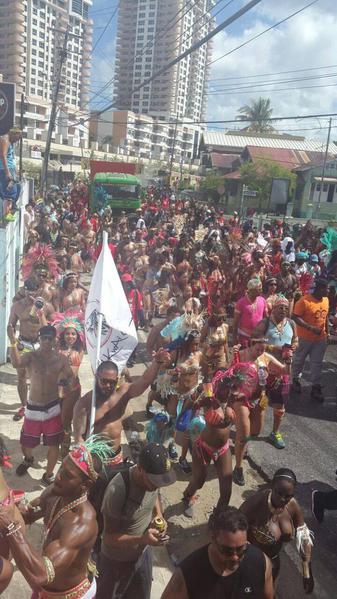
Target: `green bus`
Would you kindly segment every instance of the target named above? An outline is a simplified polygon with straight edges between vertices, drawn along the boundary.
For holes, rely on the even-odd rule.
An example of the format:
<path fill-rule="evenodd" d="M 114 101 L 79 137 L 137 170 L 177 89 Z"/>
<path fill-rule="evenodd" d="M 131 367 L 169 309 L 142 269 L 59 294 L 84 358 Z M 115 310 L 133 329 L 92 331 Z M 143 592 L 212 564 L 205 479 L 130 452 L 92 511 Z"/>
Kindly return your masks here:
<path fill-rule="evenodd" d="M 134 211 L 141 206 L 140 193 L 141 188 L 139 179 L 133 175 L 121 173 L 96 173 L 90 185 L 89 192 L 89 207 L 91 212 L 99 212 L 103 209 L 109 206 L 114 210 Z"/>

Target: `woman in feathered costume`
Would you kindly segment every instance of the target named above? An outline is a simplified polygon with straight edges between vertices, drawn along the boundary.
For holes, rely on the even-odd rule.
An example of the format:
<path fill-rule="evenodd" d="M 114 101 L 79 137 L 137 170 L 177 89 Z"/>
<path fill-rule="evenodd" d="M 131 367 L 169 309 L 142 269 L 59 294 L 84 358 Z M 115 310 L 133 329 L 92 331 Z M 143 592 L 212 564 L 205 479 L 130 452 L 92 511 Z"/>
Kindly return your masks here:
<path fill-rule="evenodd" d="M 62 404 L 62 420 L 64 431 L 64 438 L 61 448 L 61 454 L 63 458 L 68 453 L 71 439 L 71 429 L 73 414 L 73 410 L 76 402 L 81 396 L 81 387 L 78 375 L 79 369 L 83 359 L 84 351 L 84 336 L 83 319 L 80 314 L 74 314 L 70 312 L 56 314 L 53 324 L 56 327 L 58 339 L 58 351 L 67 357 L 75 378 L 71 389 L 65 389 Z"/>

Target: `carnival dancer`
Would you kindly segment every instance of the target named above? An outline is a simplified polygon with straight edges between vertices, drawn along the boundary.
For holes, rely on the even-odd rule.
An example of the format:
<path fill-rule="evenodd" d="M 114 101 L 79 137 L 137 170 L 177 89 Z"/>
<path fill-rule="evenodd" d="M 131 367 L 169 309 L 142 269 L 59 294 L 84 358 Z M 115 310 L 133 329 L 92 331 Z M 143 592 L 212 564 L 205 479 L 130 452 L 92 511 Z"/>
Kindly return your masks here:
<path fill-rule="evenodd" d="M 235 309 L 233 325 L 233 343 L 235 346 L 238 342 L 243 347 L 247 347 L 255 326 L 267 315 L 267 306 L 265 298 L 262 295 L 262 284 L 260 279 L 250 279 L 247 285 L 247 293 L 237 301 L 235 305 Z"/>
<path fill-rule="evenodd" d="M 189 517 L 193 517 L 193 508 L 197 498 L 196 493 L 198 489 L 202 488 L 206 479 L 207 469 L 213 459 L 218 476 L 220 493 L 218 505 L 228 505 L 231 496 L 232 484 L 232 460 L 229 446 L 230 428 L 235 419 L 235 415 L 231 405 L 235 394 L 242 393 L 244 387 L 247 394 L 251 389 L 251 384 L 255 385 L 255 376 L 251 377 L 249 365 L 241 364 L 226 371 L 220 370 L 216 373 L 211 384 L 206 383 L 204 393 L 196 400 L 195 405 L 197 409 L 203 408 L 206 425 L 194 442 L 192 453 L 192 478 L 184 493 L 184 502 L 186 506 L 185 514 Z"/>
<path fill-rule="evenodd" d="M 229 362 L 228 335 L 228 325 L 225 323 L 226 317 L 224 308 L 219 307 L 215 307 L 213 313 L 210 315 L 201 332 L 200 342 L 203 349 L 203 355 L 201 364 L 204 375 L 212 378 L 215 373 L 220 369 L 226 369 Z"/>
<path fill-rule="evenodd" d="M 175 422 L 176 431 L 182 433 L 181 443 L 182 447 L 182 451 L 179 460 L 180 466 L 184 473 L 189 474 L 191 470 L 186 458 L 189 449 L 191 445 L 189 436 L 188 427 L 193 414 L 193 404 L 197 394 L 199 384 L 201 381 L 200 374 L 201 376 L 200 366 L 202 355 L 200 348 L 200 332 L 196 329 L 187 332 L 181 340 L 175 343 L 176 347 L 171 353 L 172 364 L 168 372 L 170 379 L 170 393 L 167 400 L 167 410 Z M 169 446 L 169 454 L 172 459 L 177 458 L 177 451 L 172 441 Z"/>
<path fill-rule="evenodd" d="M 265 411 L 268 405 L 267 390 L 268 379 L 274 381 L 274 376 L 279 377 L 284 374 L 289 374 L 290 365 L 281 363 L 273 356 L 266 352 L 266 342 L 264 338 L 262 339 L 251 339 L 249 347 L 240 351 L 235 350 L 234 355 L 234 364 L 242 362 L 250 365 L 249 374 L 249 380 L 251 380 L 251 388 L 247 387 L 243 387 L 242 392 L 236 394 L 233 405 L 236 417 L 235 458 L 236 463 L 233 473 L 233 481 L 240 486 L 244 486 L 245 482 L 242 465 L 243 460 L 246 450 L 247 441 L 251 438 L 259 435 L 263 427 Z M 256 384 L 254 388 L 253 380 Z"/>
<path fill-rule="evenodd" d="M 293 471 L 287 468 L 281 468 L 275 472 L 270 488 L 259 491 L 253 494 L 241 505 L 240 509 L 248 519 L 248 541 L 259 548 L 271 559 L 273 579 L 276 583 L 280 570 L 280 553 L 284 543 L 294 540 L 302 561 L 303 585 L 306 594 L 312 593 L 314 588 L 314 582 L 311 565 L 312 535 L 304 521 L 303 511 L 294 496 L 296 488 L 296 477 Z"/>
<path fill-rule="evenodd" d="M 293 309 L 294 303 L 294 299 L 296 292 L 298 288 L 298 282 L 296 277 L 293 273 L 291 265 L 288 260 L 283 260 L 281 263 L 281 270 L 280 274 L 276 277 L 277 281 L 277 292 L 283 294 L 289 301 L 289 315 L 291 316 Z"/>
<path fill-rule="evenodd" d="M 13 491 L 8 485 L 4 477 L 2 469 L 7 469 L 12 467 L 8 453 L 2 438 L 0 436 L 0 507 L 8 505 L 13 498 L 16 505 L 23 497 L 25 492 L 19 491 Z M 13 567 L 10 561 L 11 556 L 8 541 L 5 537 L 0 537 L 0 594 L 6 589 L 10 582 L 13 574 Z M 24 524 L 22 517 L 17 507 L 14 508 L 15 520 L 22 525 Z"/>
<path fill-rule="evenodd" d="M 46 470 L 42 477 L 42 484 L 49 485 L 54 479 L 53 471 L 58 458 L 59 446 L 63 437 L 59 391 L 59 387 L 62 386 L 62 390 L 72 383 L 73 374 L 67 358 L 59 354 L 53 347 L 56 339 L 56 329 L 50 325 L 41 327 L 39 331 L 39 349 L 22 355 L 19 353 L 13 327 L 8 325 L 8 334 L 10 341 L 10 357 L 14 368 L 26 368 L 31 384 L 30 394 L 25 413 L 20 439 L 24 460 L 16 469 L 16 475 L 23 476 L 34 463 L 33 449 L 39 445 L 42 436 L 44 445 L 48 446 L 47 463 Z"/>
<path fill-rule="evenodd" d="M 52 318 L 54 311 L 53 307 L 47 303 L 38 295 L 39 291 L 39 283 L 33 278 L 25 280 L 24 287 L 24 298 L 14 302 L 11 308 L 7 330 L 15 332 L 17 324 L 19 325 L 19 335 L 17 341 L 17 348 L 21 355 L 39 349 L 38 332 L 41 327 L 47 325 L 47 321 Z M 27 375 L 26 369 L 22 367 L 17 367 L 12 363 L 13 367 L 17 369 L 18 379 L 17 388 L 21 406 L 13 418 L 16 422 L 24 417 L 24 412 L 27 401 L 28 390 Z"/>
<path fill-rule="evenodd" d="M 295 323 L 289 317 L 289 301 L 283 296 L 279 295 L 274 302 L 270 316 L 264 319 L 258 324 L 253 333 L 254 338 L 266 338 L 268 352 L 275 356 L 282 363 L 291 365 L 293 353 L 297 349 L 298 341 Z M 285 413 L 285 406 L 289 393 L 289 380 L 290 374 L 288 373 L 279 376 L 271 374 L 267 380 L 266 387 L 269 402 L 273 410 L 274 422 L 272 431 L 269 436 L 269 440 L 276 448 L 282 449 L 286 446 L 280 430 L 281 423 Z"/>
<path fill-rule="evenodd" d="M 71 387 L 70 386 L 62 401 L 62 408 L 61 413 L 64 432 L 64 437 L 61 446 L 61 458 L 65 457 L 69 450 L 71 438 L 71 430 L 74 406 L 81 396 L 81 387 L 78 375 L 83 358 L 84 352 L 84 337 L 83 320 L 79 313 L 78 316 L 59 313 L 55 315 L 53 325 L 56 327 L 58 340 L 57 346 L 58 352 L 66 357 L 72 370 L 74 376 Z"/>
<path fill-rule="evenodd" d="M 94 599 L 96 595 L 96 582 L 89 570 L 89 557 L 98 532 L 95 512 L 88 499 L 88 492 L 96 481 L 104 460 L 108 459 L 111 451 L 110 443 L 94 436 L 87 439 L 86 443 L 75 446 L 64 460 L 55 478 L 54 484 L 44 491 L 41 496 L 26 507 L 23 512 L 26 523 L 31 523 L 43 518 L 45 531 L 42 555 L 35 549 L 27 538 L 17 517 L 13 501 L 7 506 L 0 506 L 0 530 L 7 540 L 17 566 L 33 590 L 32 599 Z"/>
<path fill-rule="evenodd" d="M 78 274 L 73 272 L 69 272 L 65 274 L 62 282 L 60 290 L 60 311 L 65 312 L 70 309 L 78 313 L 84 313 L 85 309 L 86 299 L 86 294 L 83 288 L 79 284 L 78 278 Z"/>

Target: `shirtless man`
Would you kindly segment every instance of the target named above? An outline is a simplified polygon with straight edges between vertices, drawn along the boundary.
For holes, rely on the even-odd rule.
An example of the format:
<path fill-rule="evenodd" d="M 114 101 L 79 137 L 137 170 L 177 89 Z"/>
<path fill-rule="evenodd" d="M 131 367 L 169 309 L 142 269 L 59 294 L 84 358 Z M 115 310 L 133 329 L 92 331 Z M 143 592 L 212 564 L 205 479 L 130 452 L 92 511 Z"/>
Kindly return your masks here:
<path fill-rule="evenodd" d="M 23 514 L 26 522 L 31 523 L 43 518 L 45 527 L 45 536 L 42 555 L 31 545 L 17 519 L 12 500 L 9 506 L 0 505 L 0 531 L 8 540 L 10 549 L 18 567 L 27 581 L 34 591 L 33 599 L 48 599 L 55 597 L 62 599 L 73 597 L 77 599 L 94 599 L 96 592 L 96 582 L 88 577 L 88 563 L 98 530 L 95 511 L 87 499 L 88 491 L 97 480 L 100 464 L 97 457 L 108 453 L 108 449 L 102 450 L 104 443 L 101 441 L 74 448 L 63 462 L 56 476 L 54 484 L 44 491 L 41 496 L 28 505 Z"/>
<path fill-rule="evenodd" d="M 39 285 L 35 279 L 31 278 L 24 283 L 25 297 L 13 303 L 9 318 L 8 326 L 12 329 L 14 334 L 17 323 L 19 323 L 19 333 L 17 350 L 27 353 L 38 349 L 38 340 L 37 338 L 40 327 L 47 324 L 47 320 L 51 320 L 54 312 L 53 306 L 46 302 L 40 309 L 34 305 L 39 295 Z M 17 367 L 18 381 L 17 387 L 19 396 L 22 406 L 14 416 L 14 420 L 20 420 L 24 415 L 24 408 L 27 402 L 27 395 L 28 391 L 26 369 L 21 367 Z"/>
<path fill-rule="evenodd" d="M 123 382 L 118 388 L 118 368 L 113 362 L 103 362 L 98 366 L 96 374 L 96 411 L 94 433 L 103 433 L 109 436 L 113 443 L 116 455 L 121 455 L 121 443 L 122 421 L 129 400 L 142 394 L 154 380 L 160 368 L 170 363 L 169 353 L 161 348 L 154 356 L 154 360 L 139 379 L 131 383 Z M 88 431 L 92 398 L 92 391 L 90 391 L 75 404 L 73 421 L 75 442 L 82 442 Z"/>
<path fill-rule="evenodd" d="M 52 282 L 48 281 L 48 270 L 42 264 L 33 271 L 31 278 L 36 280 L 39 286 L 37 292 L 37 296 L 42 298 L 49 304 L 51 304 L 55 311 L 58 311 L 58 294 L 56 289 Z M 25 287 L 23 286 L 18 289 L 16 294 L 13 299 L 13 303 L 25 297 Z"/>
<path fill-rule="evenodd" d="M 60 354 L 53 348 L 56 338 L 56 328 L 50 325 L 41 327 L 39 331 L 40 349 L 21 355 L 19 353 L 13 327 L 8 325 L 8 335 L 11 343 L 10 350 L 11 362 L 15 368 L 25 368 L 29 376 L 31 383 L 29 402 L 27 404 L 20 439 L 24 460 L 16 469 L 16 473 L 19 477 L 25 474 L 34 461 L 33 448 L 39 445 L 41 435 L 43 435 L 43 444 L 48 446 L 47 463 L 46 471 L 42 477 L 42 482 L 48 486 L 54 479 L 53 471 L 58 458 L 59 450 L 59 445 L 63 437 L 59 391 L 59 386 L 65 387 L 69 386 L 73 379 L 73 373 L 66 356 Z"/>

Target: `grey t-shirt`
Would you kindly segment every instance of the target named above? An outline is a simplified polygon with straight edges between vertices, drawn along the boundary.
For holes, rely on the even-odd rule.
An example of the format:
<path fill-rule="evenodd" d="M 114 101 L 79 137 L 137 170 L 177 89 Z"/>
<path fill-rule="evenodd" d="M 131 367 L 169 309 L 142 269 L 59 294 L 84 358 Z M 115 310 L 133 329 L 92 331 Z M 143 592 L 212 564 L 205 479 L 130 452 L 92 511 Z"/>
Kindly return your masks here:
<path fill-rule="evenodd" d="M 105 493 L 101 510 L 104 517 L 105 521 L 109 521 L 109 516 L 114 520 L 119 520 L 120 524 L 118 532 L 124 534 L 137 536 L 143 534 L 149 526 L 153 517 L 153 511 L 158 494 L 158 490 L 152 491 L 147 491 L 140 488 L 133 480 L 132 471 L 135 467 L 129 469 L 129 475 L 130 485 L 128 497 L 125 504 L 125 484 L 122 476 L 119 472 L 110 482 Z M 136 561 L 145 547 L 140 547 L 136 549 L 131 549 L 111 548 L 105 539 L 105 534 L 103 530 L 102 550 L 103 554 L 108 558 L 119 561 Z"/>

